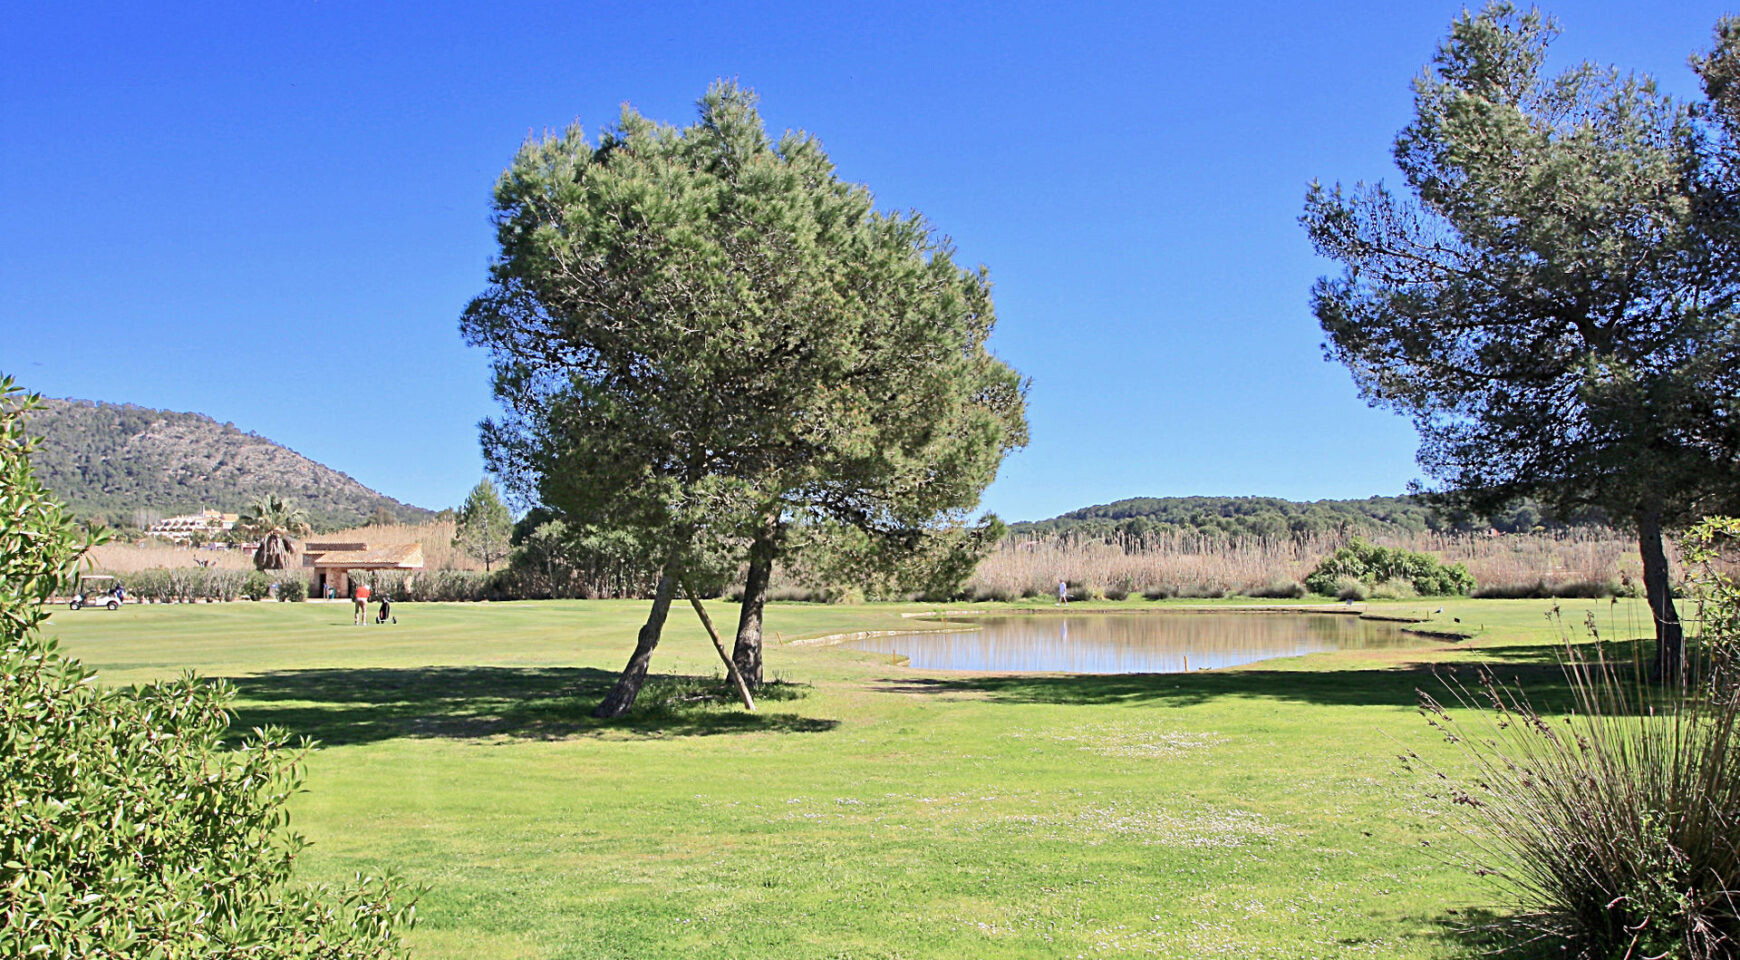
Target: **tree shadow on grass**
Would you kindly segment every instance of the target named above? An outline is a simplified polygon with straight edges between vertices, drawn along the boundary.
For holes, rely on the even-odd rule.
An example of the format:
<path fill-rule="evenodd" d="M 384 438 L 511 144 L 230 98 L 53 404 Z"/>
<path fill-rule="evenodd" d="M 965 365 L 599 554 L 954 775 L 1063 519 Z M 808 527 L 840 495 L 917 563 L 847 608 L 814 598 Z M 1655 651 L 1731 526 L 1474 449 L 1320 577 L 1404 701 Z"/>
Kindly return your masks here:
<path fill-rule="evenodd" d="M 1574 706 L 1561 662 L 1562 646 L 1478 647 L 1481 662 L 1408 663 L 1381 669 L 1289 670 L 1243 669 L 1164 674 L 1002 674 L 966 677 L 887 677 L 874 688 L 889 693 L 972 697 L 1010 703 L 1086 705 L 1127 705 L 1145 703 L 1167 706 L 1191 706 L 1224 699 L 1263 699 L 1333 706 L 1417 706 L 1421 690 L 1442 702 L 1454 702 L 1453 683 L 1476 693 L 1482 669 L 1503 683 L 1521 689 L 1536 708 L 1544 713 L 1559 713 Z M 1606 644 L 1608 659 L 1629 665 L 1635 655 L 1653 650 L 1653 640 Z M 1593 645 L 1579 645 L 1588 652 Z"/>
<path fill-rule="evenodd" d="M 529 740 L 619 736 L 659 738 L 765 732 L 812 733 L 833 729 L 839 721 L 763 710 L 744 712 L 731 689 L 719 678 L 667 675 L 650 676 L 631 714 L 617 720 L 598 720 L 590 713 L 617 677 L 613 672 L 588 668 L 425 667 L 290 670 L 227 678 L 238 690 L 234 739 L 255 727 L 280 726 L 333 747 L 404 738 L 466 739 L 504 737 Z M 756 693 L 757 704 L 800 699 L 809 693 L 807 685 L 778 682 L 763 685 Z"/>
<path fill-rule="evenodd" d="M 1450 946 L 1458 956 L 1489 958 L 1493 960 L 1543 960 L 1567 957 L 1566 943 L 1562 938 L 1546 934 L 1522 917 L 1477 907 L 1446 911 L 1442 914 L 1420 918 L 1431 930 L 1430 936 Z"/>

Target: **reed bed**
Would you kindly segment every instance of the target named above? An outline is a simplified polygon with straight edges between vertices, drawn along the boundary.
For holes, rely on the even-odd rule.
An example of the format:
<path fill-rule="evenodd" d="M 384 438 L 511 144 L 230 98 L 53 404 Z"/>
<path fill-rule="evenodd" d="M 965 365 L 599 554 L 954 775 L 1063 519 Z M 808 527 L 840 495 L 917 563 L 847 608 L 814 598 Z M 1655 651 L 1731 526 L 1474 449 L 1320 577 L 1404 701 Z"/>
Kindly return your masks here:
<path fill-rule="evenodd" d="M 433 520 L 423 524 L 404 524 L 354 527 L 309 538 L 318 541 L 345 541 L 366 542 L 372 545 L 385 545 L 417 542 L 422 544 L 425 571 L 483 571 L 484 565 L 453 544 L 456 525 L 453 520 Z"/>
<path fill-rule="evenodd" d="M 1182 531 L 1108 540 L 1071 537 L 1009 538 L 985 557 L 965 586 L 965 596 L 981 601 L 1055 595 L 1060 580 L 1067 582 L 1073 597 L 1122 599 L 1129 596 L 1202 598 L 1228 596 L 1291 597 L 1304 595 L 1303 580 L 1319 561 L 1346 542 L 1345 535 L 1320 535 L 1297 538 L 1225 538 Z M 1423 534 L 1374 538 L 1384 545 L 1433 554 L 1448 563 L 1463 563 L 1477 582 L 1475 597 L 1512 597 L 1632 595 L 1641 589 L 1641 564 L 1632 538 L 1609 528 L 1577 528 L 1551 533 L 1513 534 Z M 251 570 L 251 551 L 233 547 L 225 550 L 156 544 L 110 543 L 92 549 L 92 569 L 115 574 L 202 567 L 214 570 Z M 356 527 L 312 537 L 317 540 L 366 542 L 373 545 L 421 542 L 427 572 L 482 572 L 482 564 L 453 545 L 454 523 L 449 520 L 422 524 Z M 773 582 L 770 599 L 837 599 L 834 592 L 816 589 L 782 568 Z M 1683 576 L 1675 550 L 1668 550 L 1676 581 Z M 299 568 L 302 541 L 296 542 L 292 563 Z"/>
<path fill-rule="evenodd" d="M 112 542 L 94 547 L 87 555 L 93 570 L 114 574 L 134 573 L 146 570 L 196 568 L 202 567 L 219 570 L 253 570 L 252 551 L 233 546 L 227 549 L 199 548 L 154 542 L 140 544 L 132 542 Z"/>
<path fill-rule="evenodd" d="M 1138 538 L 1011 538 L 998 545 L 981 563 L 965 588 L 970 598 L 999 600 L 1055 595 L 1060 581 L 1067 582 L 1073 597 L 1118 599 L 1137 594 L 1149 597 L 1302 596 L 1302 580 L 1320 560 L 1347 541 L 1341 536 L 1268 539 L 1228 539 L 1188 533 L 1166 533 Z M 1632 539 L 1607 528 L 1582 528 L 1553 533 L 1513 534 L 1430 534 L 1374 538 L 1379 544 L 1435 554 L 1447 563 L 1463 563 L 1477 580 L 1476 596 L 1504 597 L 1629 595 L 1639 589 L 1642 568 Z M 1677 580 L 1682 575 L 1677 558 L 1669 551 Z"/>

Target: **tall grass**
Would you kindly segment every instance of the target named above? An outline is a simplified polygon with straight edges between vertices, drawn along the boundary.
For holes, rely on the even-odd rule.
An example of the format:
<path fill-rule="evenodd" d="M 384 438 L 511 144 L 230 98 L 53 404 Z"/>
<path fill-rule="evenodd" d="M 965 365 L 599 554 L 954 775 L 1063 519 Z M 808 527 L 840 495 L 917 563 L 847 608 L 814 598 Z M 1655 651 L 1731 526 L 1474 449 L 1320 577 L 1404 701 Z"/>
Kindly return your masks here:
<path fill-rule="evenodd" d="M 1069 537 L 1011 538 L 1001 543 L 982 561 L 967 585 L 967 595 L 979 600 L 1055 595 L 1060 580 L 1067 581 L 1076 596 L 1119 598 L 1139 594 L 1151 597 L 1286 596 L 1303 592 L 1299 584 L 1316 563 L 1346 542 L 1334 535 L 1271 539 L 1251 538 L 1227 539 L 1188 533 L 1161 533 L 1138 538 L 1097 539 Z M 1382 545 L 1435 554 L 1448 563 L 1464 563 L 1477 582 L 1476 596 L 1589 596 L 1630 594 L 1642 577 L 1634 542 L 1616 531 L 1600 528 L 1549 534 L 1467 535 L 1424 534 L 1378 539 Z"/>
<path fill-rule="evenodd" d="M 1251 540 L 1228 541 L 1189 534 L 1158 534 L 1137 539 L 1119 538 L 1111 542 L 1070 537 L 1007 540 L 997 546 L 980 564 L 966 586 L 968 595 L 976 599 L 1003 599 L 1055 595 L 1059 581 L 1066 581 L 1078 596 L 1121 598 L 1136 594 L 1152 597 L 1214 597 L 1297 583 L 1316 558 L 1334 548 L 1330 543 L 1313 541 L 1274 543 Z"/>
<path fill-rule="evenodd" d="M 126 574 L 149 570 L 205 567 L 216 570 L 253 570 L 252 552 L 236 547 L 221 550 L 168 545 L 157 542 L 148 542 L 143 545 L 127 542 L 111 542 L 93 547 L 87 555 L 93 569 L 112 574 Z"/>
<path fill-rule="evenodd" d="M 979 565 L 964 590 L 971 599 L 1006 599 L 1055 595 L 1059 580 L 1068 581 L 1074 597 L 1215 597 L 1233 595 L 1280 597 L 1303 595 L 1301 583 L 1317 562 L 1346 542 L 1334 535 L 1273 539 L 1227 539 L 1188 533 L 1160 533 L 1108 541 L 1078 537 L 1012 538 L 1001 542 Z M 1380 538 L 1380 544 L 1436 554 L 1447 563 L 1464 563 L 1477 580 L 1476 597 L 1628 595 L 1642 579 L 1634 542 L 1614 530 L 1574 529 L 1556 534 L 1438 535 Z M 103 572 L 123 574 L 155 569 L 195 567 L 198 559 L 214 569 L 251 570 L 251 553 L 241 549 L 211 550 L 153 544 L 109 543 L 92 550 L 93 567 Z M 482 564 L 453 545 L 453 521 L 432 521 L 426 524 L 354 527 L 309 539 L 365 542 L 375 545 L 421 542 L 426 572 L 482 571 Z M 842 591 L 815 588 L 782 570 L 776 574 L 771 599 L 832 599 Z M 299 566 L 302 543 L 296 543 L 292 563 Z"/>
<path fill-rule="evenodd" d="M 1444 777 L 1464 831 L 1479 851 L 1474 870 L 1495 878 L 1519 912 L 1496 928 L 1514 939 L 1564 945 L 1577 958 L 1668 957 L 1710 960 L 1740 956 L 1740 688 L 1725 668 L 1682 689 L 1651 689 L 1642 660 L 1614 663 L 1598 648 L 1590 655 L 1569 647 L 1564 662 L 1574 707 L 1564 716 L 1550 716 L 1532 706 L 1523 692 L 1484 673 L 1476 691 L 1451 686 L 1460 719 L 1433 698 L 1422 694 L 1423 709 L 1472 764 L 1473 777 Z"/>
<path fill-rule="evenodd" d="M 453 545 L 456 523 L 451 520 L 433 520 L 426 523 L 413 525 L 403 524 L 355 527 L 309 538 L 317 541 L 338 542 L 343 541 L 366 542 L 372 545 L 391 545 L 417 542 L 422 544 L 426 571 L 483 570 L 484 565 Z"/>
<path fill-rule="evenodd" d="M 1494 928 L 1520 942 L 1551 944 L 1558 954 L 1593 960 L 1612 957 L 1711 959 L 1740 957 L 1740 603 L 1733 572 L 1740 557 L 1740 520 L 1713 518 L 1694 528 L 1684 542 L 1699 614 L 1682 677 L 1652 687 L 1640 644 L 1630 644 L 1630 656 L 1610 660 L 1591 613 L 1585 626 L 1595 642 L 1589 653 L 1568 645 L 1562 662 L 1571 695 L 1570 708 L 1550 714 L 1536 708 L 1522 691 L 1483 671 L 1476 691 L 1449 684 L 1457 714 L 1423 692 L 1422 709 L 1467 761 L 1471 775 L 1432 774 L 1448 786 L 1455 814 L 1478 852 L 1475 870 L 1497 878 L 1518 912 Z"/>

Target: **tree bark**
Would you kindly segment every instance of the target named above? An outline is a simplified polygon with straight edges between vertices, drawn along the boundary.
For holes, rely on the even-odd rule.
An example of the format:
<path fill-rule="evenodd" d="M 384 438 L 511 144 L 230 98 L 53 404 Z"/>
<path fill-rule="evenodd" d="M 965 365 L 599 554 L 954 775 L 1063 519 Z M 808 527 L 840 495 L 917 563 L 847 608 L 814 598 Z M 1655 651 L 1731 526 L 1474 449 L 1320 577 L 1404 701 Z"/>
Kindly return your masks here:
<path fill-rule="evenodd" d="M 739 674 L 752 690 L 763 683 L 762 633 L 764 608 L 776 552 L 777 528 L 770 525 L 757 535 L 750 548 L 748 569 L 732 656 Z"/>
<path fill-rule="evenodd" d="M 751 693 L 739 670 L 727 652 L 719 635 L 698 594 L 690 583 L 684 582 L 683 587 L 685 592 L 717 651 L 725 665 L 729 678 L 738 690 L 742 703 L 748 711 L 755 712 L 755 707 Z"/>
<path fill-rule="evenodd" d="M 633 705 L 647 676 L 651 656 L 659 641 L 675 590 L 675 580 L 667 565 L 659 578 L 648 619 L 639 632 L 637 645 L 627 664 L 613 687 L 593 712 L 595 718 L 616 718 L 626 714 Z"/>
<path fill-rule="evenodd" d="M 1682 675 L 1683 657 L 1683 630 L 1674 606 L 1670 573 L 1664 548 L 1659 513 L 1652 508 L 1637 517 L 1640 552 L 1643 560 L 1645 590 L 1654 623 L 1657 645 L 1653 673 L 1659 680 L 1676 680 Z"/>

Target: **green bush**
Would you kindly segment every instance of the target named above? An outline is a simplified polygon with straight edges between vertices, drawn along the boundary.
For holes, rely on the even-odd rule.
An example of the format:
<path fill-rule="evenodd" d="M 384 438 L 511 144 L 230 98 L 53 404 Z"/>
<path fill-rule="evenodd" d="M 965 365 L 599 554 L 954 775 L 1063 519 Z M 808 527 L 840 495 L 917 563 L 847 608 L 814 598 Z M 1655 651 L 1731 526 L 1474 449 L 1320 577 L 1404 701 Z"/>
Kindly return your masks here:
<path fill-rule="evenodd" d="M 245 577 L 240 591 L 242 596 L 254 601 L 261 601 L 269 598 L 272 579 L 263 571 L 255 570 L 247 573 Z"/>
<path fill-rule="evenodd" d="M 1560 598 L 1589 599 L 1607 597 L 1631 597 L 1639 595 L 1638 585 L 1634 582 L 1616 577 L 1606 580 L 1592 580 L 1550 581 L 1544 578 L 1516 583 L 1483 584 L 1472 592 L 1473 597 L 1483 599 Z"/>
<path fill-rule="evenodd" d="M 1321 561 L 1303 583 L 1311 592 L 1327 596 L 1338 596 L 1342 580 L 1356 580 L 1369 589 L 1390 581 L 1405 581 L 1421 596 L 1466 595 L 1475 588 L 1475 580 L 1461 564 L 1445 565 L 1434 555 L 1378 545 L 1356 538 Z"/>
<path fill-rule="evenodd" d="M 279 580 L 278 597 L 280 601 L 295 602 L 301 602 L 305 600 L 307 595 L 307 582 L 299 576 L 289 576 Z"/>
<path fill-rule="evenodd" d="M 65 511 L 32 476 L 21 414 L 36 404 L 0 377 L 0 957 L 210 960 L 334 960 L 401 956 L 400 932 L 412 923 L 412 908 L 389 881 L 365 881 L 344 890 L 295 885 L 290 878 L 301 840 L 286 832 L 286 802 L 302 783 L 304 746 L 291 745 L 283 730 L 258 731 L 237 750 L 226 747 L 231 690 L 190 677 L 113 690 L 39 634 L 48 597 L 69 588 L 85 544 Z"/>
<path fill-rule="evenodd" d="M 1248 590 L 1247 595 L 1254 598 L 1279 599 L 1296 599 L 1304 597 L 1307 593 L 1306 588 L 1295 580 L 1277 578 Z"/>
<path fill-rule="evenodd" d="M 1412 583 L 1408 580 L 1399 578 L 1384 581 L 1374 586 L 1371 592 L 1371 596 L 1376 599 L 1397 600 L 1417 598 L 1418 593 Z"/>

